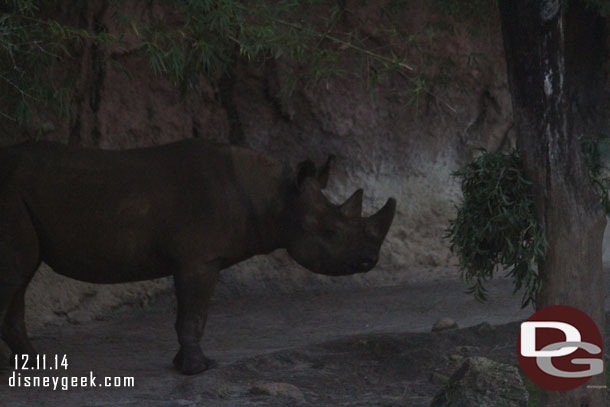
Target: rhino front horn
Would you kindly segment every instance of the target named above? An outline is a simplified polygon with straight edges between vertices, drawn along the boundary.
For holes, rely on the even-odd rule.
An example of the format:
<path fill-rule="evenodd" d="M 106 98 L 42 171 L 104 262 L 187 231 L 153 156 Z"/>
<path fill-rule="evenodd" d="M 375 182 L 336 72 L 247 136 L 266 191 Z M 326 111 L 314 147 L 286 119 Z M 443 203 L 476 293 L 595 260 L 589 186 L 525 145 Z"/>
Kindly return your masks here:
<path fill-rule="evenodd" d="M 375 214 L 369 217 L 366 222 L 366 230 L 368 234 L 377 239 L 382 240 L 384 239 L 392 223 L 395 214 L 396 206 L 396 201 L 394 198 L 390 198 L 383 207 Z"/>
<path fill-rule="evenodd" d="M 363 191 L 362 189 L 358 189 L 342 204 L 338 207 L 344 215 L 350 217 L 359 217 L 362 211 Z"/>

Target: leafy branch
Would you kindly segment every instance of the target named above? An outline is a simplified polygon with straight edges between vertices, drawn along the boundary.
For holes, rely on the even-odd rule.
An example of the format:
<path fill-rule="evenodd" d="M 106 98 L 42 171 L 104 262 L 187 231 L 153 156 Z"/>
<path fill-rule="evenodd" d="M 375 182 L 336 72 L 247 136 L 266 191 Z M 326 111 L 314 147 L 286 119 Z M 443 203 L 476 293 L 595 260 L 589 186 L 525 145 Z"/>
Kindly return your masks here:
<path fill-rule="evenodd" d="M 157 73 L 165 75 L 186 87 L 197 86 L 201 72 L 213 81 L 220 72 L 230 70 L 235 63 L 238 55 L 244 57 L 249 61 L 264 61 L 270 58 L 277 59 L 284 57 L 292 64 L 304 67 L 314 81 L 337 75 L 338 52 L 349 49 L 383 64 L 388 68 L 416 71 L 414 67 L 402 60 L 394 53 L 389 57 L 356 44 L 349 39 L 350 33 L 333 34 L 333 28 L 343 11 L 337 6 L 319 13 L 321 17 L 307 23 L 291 21 L 305 13 L 308 7 L 326 3 L 312 0 L 300 1 L 258 2 L 252 5 L 232 0 L 210 1 L 195 1 L 177 2 L 177 9 L 184 20 L 177 29 L 169 30 L 160 17 L 152 17 L 149 22 L 138 21 L 127 15 L 120 16 L 119 21 L 131 29 L 139 41 L 139 47 L 150 57 L 152 69 Z M 331 50 L 320 46 L 325 39 L 337 45 L 337 49 Z M 318 29 L 315 24 L 325 23 L 325 29 Z M 341 35 L 349 37 L 344 39 Z"/>
<path fill-rule="evenodd" d="M 504 270 L 513 280 L 515 292 L 523 288 L 522 307 L 534 301 L 544 282 L 543 276 L 538 274 L 537 266 L 543 259 L 547 244 L 544 232 L 537 222 L 530 182 L 525 179 L 518 150 L 507 153 L 483 153 L 453 174 L 460 179 L 463 198 L 458 208 L 456 218 L 451 220 L 445 236 L 450 240 L 452 252 L 458 255 L 460 276 L 476 299 L 482 301 L 486 299 L 485 283 L 500 270 Z M 600 200 L 610 215 L 610 201 L 608 194 L 610 187 L 610 174 L 604 164 L 610 156 L 610 138 L 603 136 L 596 138 L 585 138 L 580 141 L 584 160 L 588 169 L 589 179 L 598 192 Z"/>
<path fill-rule="evenodd" d="M 530 182 L 523 177 L 521 158 L 516 150 L 509 154 L 485 152 L 454 173 L 461 181 L 463 199 L 458 209 L 456 218 L 450 221 L 446 236 L 451 241 L 451 250 L 458 255 L 460 275 L 464 283 L 469 286 L 468 292 L 473 294 L 478 301 L 486 300 L 485 283 L 493 277 L 501 268 L 513 279 L 515 292 L 524 287 L 525 291 L 522 300 L 523 307 L 534 301 L 542 286 L 543 280 L 538 273 L 536 265 L 543 259 L 546 245 L 546 239 L 536 220 Z"/>
<path fill-rule="evenodd" d="M 339 3 L 326 0 L 283 0 L 248 2 L 241 0 L 175 0 L 165 3 L 163 8 L 150 8 L 143 16 L 120 15 L 121 1 L 111 2 L 119 31 L 114 35 L 106 33 L 104 28 L 89 30 L 58 21 L 54 7 L 63 1 L 17 0 L 0 0 L 0 100 L 4 108 L 0 108 L 0 115 L 21 124 L 28 122 L 47 111 L 69 115 L 79 70 L 78 58 L 84 46 L 95 45 L 103 55 L 112 58 L 124 52 L 137 52 L 147 57 L 154 72 L 170 79 L 182 89 L 197 88 L 203 77 L 214 83 L 224 74 L 231 74 L 240 59 L 262 64 L 271 59 L 284 61 L 282 96 L 287 96 L 298 86 L 343 76 L 341 53 L 349 51 L 365 59 L 369 86 L 373 89 L 383 75 L 396 72 L 409 81 L 409 104 L 416 105 L 421 95 L 429 95 L 439 100 L 432 90 L 434 78 L 426 76 L 427 62 L 423 61 L 417 67 L 398 55 L 405 47 L 424 56 L 425 52 L 419 45 L 420 40 L 429 42 L 434 30 L 429 28 L 422 34 L 404 33 L 395 17 L 397 10 L 406 7 L 399 1 L 379 7 L 385 19 L 369 33 L 358 28 L 342 31 L 340 22 L 344 18 L 359 18 L 356 12 Z M 379 47 L 371 46 L 377 33 L 383 33 L 390 40 Z M 87 7 L 87 2 L 75 2 L 69 14 L 78 15 L 78 7 Z M 62 16 L 61 21 L 70 21 L 70 15 Z M 444 105 L 455 112 L 454 108 L 444 101 Z"/>
<path fill-rule="evenodd" d="M 102 33 L 97 34 L 42 17 L 48 13 L 45 7 L 52 7 L 54 2 L 42 2 L 31 0 L 1 0 L 0 5 L 0 82 L 0 103 L 8 110 L 0 110 L 0 115 L 11 121 L 21 124 L 31 121 L 34 113 L 48 106 L 56 113 L 65 114 L 69 113 L 70 95 L 69 89 L 73 87 L 73 80 L 67 75 L 49 75 L 55 71 L 68 72 L 66 61 L 71 58 L 74 47 L 88 40 L 104 43 L 113 41 L 112 36 Z"/>

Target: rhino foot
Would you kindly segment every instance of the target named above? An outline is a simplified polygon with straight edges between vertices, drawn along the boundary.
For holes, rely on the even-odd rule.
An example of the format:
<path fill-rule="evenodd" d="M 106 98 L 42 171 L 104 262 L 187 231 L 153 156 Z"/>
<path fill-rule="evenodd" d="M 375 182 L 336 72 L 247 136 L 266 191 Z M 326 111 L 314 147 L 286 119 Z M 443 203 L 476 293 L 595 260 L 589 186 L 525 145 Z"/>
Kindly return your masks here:
<path fill-rule="evenodd" d="M 182 374 L 189 375 L 193 375 L 218 366 L 217 362 L 204 356 L 201 350 L 188 353 L 184 352 L 182 348 L 180 348 L 173 360 L 174 365 Z"/>

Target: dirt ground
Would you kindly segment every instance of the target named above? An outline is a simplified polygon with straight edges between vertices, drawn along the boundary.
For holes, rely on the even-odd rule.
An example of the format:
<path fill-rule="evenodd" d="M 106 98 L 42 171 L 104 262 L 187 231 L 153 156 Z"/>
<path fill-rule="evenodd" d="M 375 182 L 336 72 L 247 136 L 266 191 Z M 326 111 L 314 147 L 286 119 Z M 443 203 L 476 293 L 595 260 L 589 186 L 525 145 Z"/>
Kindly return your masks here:
<path fill-rule="evenodd" d="M 518 323 L 508 323 L 526 318 L 532 310 L 520 310 L 518 296 L 512 296 L 509 282 L 502 279 L 492 283 L 489 303 L 481 304 L 465 293 L 457 280 L 424 285 L 306 293 L 263 297 L 257 296 L 217 300 L 212 305 L 203 344 L 206 354 L 218 362 L 220 366 L 197 376 L 185 377 L 173 370 L 171 360 L 178 347 L 173 326 L 175 304 L 171 295 L 165 295 L 144 308 L 120 310 L 102 320 L 78 325 L 47 326 L 32 337 L 38 350 L 47 354 L 68 354 L 68 371 L 37 373 L 46 376 L 89 375 L 90 370 L 100 381 L 103 376 L 134 376 L 134 388 L 76 388 L 65 391 L 48 389 L 12 388 L 7 385 L 13 369 L 0 371 L 0 405 L 14 407 L 47 406 L 141 406 L 164 407 L 215 406 L 427 406 L 435 393 L 464 356 L 481 355 L 512 364 L 516 363 L 515 346 Z M 454 318 L 462 329 L 430 333 L 432 325 L 441 317 Z"/>

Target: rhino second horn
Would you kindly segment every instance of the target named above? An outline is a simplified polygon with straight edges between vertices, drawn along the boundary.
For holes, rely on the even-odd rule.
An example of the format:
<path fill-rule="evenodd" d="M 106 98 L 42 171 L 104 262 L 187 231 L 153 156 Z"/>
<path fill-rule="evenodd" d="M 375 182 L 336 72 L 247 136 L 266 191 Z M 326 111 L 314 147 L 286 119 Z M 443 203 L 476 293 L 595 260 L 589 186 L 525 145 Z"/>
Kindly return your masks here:
<path fill-rule="evenodd" d="M 366 231 L 372 236 L 377 239 L 383 240 L 391 225 L 395 214 L 396 206 L 396 200 L 393 198 L 389 198 L 385 205 L 375 214 L 366 219 Z"/>
<path fill-rule="evenodd" d="M 361 215 L 362 209 L 363 193 L 363 189 L 358 189 L 342 204 L 338 207 L 344 215 L 350 217 L 358 217 Z"/>

